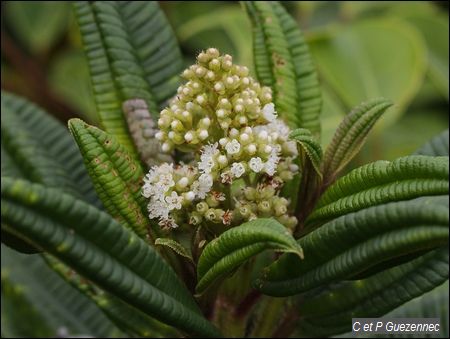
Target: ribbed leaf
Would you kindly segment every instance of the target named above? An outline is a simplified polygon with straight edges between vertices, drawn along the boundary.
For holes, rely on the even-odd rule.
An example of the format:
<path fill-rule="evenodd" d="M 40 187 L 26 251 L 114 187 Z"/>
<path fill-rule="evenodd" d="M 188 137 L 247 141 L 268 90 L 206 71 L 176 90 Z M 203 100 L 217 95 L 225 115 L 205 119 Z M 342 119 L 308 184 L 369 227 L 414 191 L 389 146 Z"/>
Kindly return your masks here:
<path fill-rule="evenodd" d="M 86 2 L 81 1 L 75 3 L 76 14 L 89 64 L 97 110 L 103 126 L 107 132 L 118 138 L 119 142 L 129 149 L 133 156 L 137 158 L 122 111 L 122 102 L 128 99 L 137 98 L 145 100 L 153 116 L 157 118 L 159 107 L 163 101 L 175 93 L 176 82 L 174 77 L 178 74 L 182 66 L 179 49 L 172 31 L 157 3 L 153 2 L 138 2 L 128 1 L 114 2 L 110 1 Z"/>
<path fill-rule="evenodd" d="M 21 318 L 19 313 L 16 318 L 13 313 L 25 307 L 38 312 L 42 322 L 36 329 L 30 328 L 31 333 L 21 333 L 27 337 L 36 337 L 45 335 L 56 336 L 59 329 L 65 327 L 70 335 L 89 335 L 99 337 L 117 337 L 123 335 L 90 300 L 69 285 L 48 267 L 40 255 L 23 255 L 2 246 L 1 250 L 2 278 L 2 285 L 6 283 L 10 285 L 11 292 L 16 291 L 25 301 L 26 305 L 10 304 L 7 299 L 14 297 L 2 289 L 2 333 L 10 337 L 17 337 L 24 328 L 23 323 L 30 320 Z M 39 335 L 39 328 L 46 327 L 47 333 Z M 7 329 L 14 333 L 3 332 Z"/>
<path fill-rule="evenodd" d="M 287 229 L 276 221 L 272 219 L 256 219 L 256 220 L 245 223 L 240 226 L 232 228 L 222 234 L 207 245 L 201 255 L 198 262 L 197 271 L 198 283 L 196 289 L 198 293 L 202 293 L 214 280 L 225 274 L 229 273 L 246 261 L 257 254 L 265 250 L 270 249 L 283 252 L 290 252 L 295 253 L 298 257 L 303 258 L 303 253 L 302 249 L 296 242 Z"/>
<path fill-rule="evenodd" d="M 91 126 L 78 119 L 71 119 L 69 122 L 69 128 L 75 139 L 83 156 L 85 164 L 92 179 L 99 196 L 108 212 L 121 223 L 133 230 L 143 238 L 152 230 L 148 226 L 150 223 L 146 216 L 146 203 L 144 198 L 141 193 L 142 179 L 144 175 L 141 167 L 137 160 L 133 159 L 125 147 L 120 144 L 115 137 L 93 126 Z M 150 233 L 153 239 L 155 239 L 154 234 Z"/>
<path fill-rule="evenodd" d="M 106 214 L 85 203 L 55 189 L 47 189 L 40 185 L 18 180 L 3 178 L 1 187 L 2 193 L 1 207 L 2 219 L 8 224 L 14 225 L 14 230 L 22 234 L 36 244 L 98 285 L 107 292 L 113 294 L 132 306 L 161 321 L 179 328 L 188 333 L 201 336 L 218 336 L 217 330 L 203 318 L 190 293 L 178 279 L 175 273 L 147 243 L 119 224 Z"/>
<path fill-rule="evenodd" d="M 449 269 L 448 246 L 434 251 L 412 261 L 379 273 L 366 279 L 343 283 L 327 288 L 318 295 L 309 297 L 305 295 L 303 301 L 300 301 L 299 310 L 303 317 L 298 331 L 304 335 L 315 336 L 326 336 L 351 331 L 351 322 L 353 317 L 369 317 L 394 316 L 395 312 L 386 314 L 401 305 L 431 290 L 448 279 Z M 422 316 L 416 308 L 416 312 L 408 316 L 415 318 Z M 435 317 L 440 316 L 436 313 Z"/>
<path fill-rule="evenodd" d="M 75 143 L 66 128 L 59 122 L 35 105 L 22 98 L 6 92 L 2 91 L 1 96 L 1 168 L 2 176 L 25 178 L 31 181 L 41 183 L 49 187 L 57 187 L 97 206 L 102 206 L 96 194 L 91 181 L 84 167 L 82 158 Z M 2 230 L 2 242 L 19 251 L 26 253 L 34 253 L 39 251 L 15 235 Z"/>
<path fill-rule="evenodd" d="M 365 272 L 375 273 L 397 263 L 395 260 L 407 259 L 412 256 L 448 243 L 448 233 L 449 211 L 447 206 L 443 206 L 439 201 L 443 197 L 429 197 L 407 201 L 395 202 L 369 208 L 342 216 L 325 224 L 298 240 L 305 253 L 305 259 L 301 261 L 291 255 L 285 255 L 267 269 L 260 280 L 255 283 L 257 287 L 267 294 L 279 296 L 285 296 L 303 292 L 324 284 L 338 281 L 360 275 Z"/>
<path fill-rule="evenodd" d="M 410 301 L 391 312 L 386 315 L 386 317 L 399 318 L 440 318 L 440 330 L 439 337 L 444 338 L 449 338 L 449 286 L 448 279 L 446 283 L 419 297 Z M 418 334 L 413 337 L 420 337 Z"/>
<path fill-rule="evenodd" d="M 322 103 L 318 77 L 307 46 L 301 33 L 295 21 L 278 2 L 260 1 L 242 1 L 253 24 L 253 39 L 254 59 L 257 77 L 262 84 L 271 87 L 274 92 L 274 100 L 278 112 L 289 124 L 293 128 L 299 127 L 309 129 L 317 139 L 320 134 L 320 123 L 319 118 Z"/>
<path fill-rule="evenodd" d="M 343 120 L 336 131 L 332 140 L 325 153 L 323 165 L 323 171 L 326 183 L 331 183 L 336 176 L 349 162 L 359 151 L 363 145 L 369 132 L 377 121 L 392 104 L 388 101 L 384 99 L 375 99 L 361 104 L 352 110 Z"/>
<path fill-rule="evenodd" d="M 87 201 L 101 207 L 101 205 L 85 167 L 77 146 L 67 129 L 58 121 L 34 104 L 21 97 L 2 91 L 1 97 L 2 111 L 2 176 L 21 177 L 53 187 L 57 187 L 82 197 Z"/>
<path fill-rule="evenodd" d="M 392 201 L 406 200 L 425 195 L 433 195 L 448 194 L 449 185 L 448 181 L 449 169 L 449 157 L 409 156 L 390 161 L 379 161 L 357 168 L 335 182 L 322 196 L 318 202 L 316 208 L 307 220 L 307 226 L 315 225 L 347 213 L 359 210 L 367 207 Z"/>
<path fill-rule="evenodd" d="M 169 248 L 177 254 L 187 259 L 191 262 L 193 263 L 193 260 L 191 255 L 185 247 L 184 247 L 178 242 L 172 239 L 168 238 L 157 238 L 155 241 L 155 245 L 157 245 L 164 246 Z"/>
<path fill-rule="evenodd" d="M 416 151 L 415 154 L 434 156 L 449 156 L 449 129 L 436 136 Z"/>
<path fill-rule="evenodd" d="M 174 337 L 179 335 L 175 329 L 164 324 L 158 321 L 126 303 L 113 295 L 102 290 L 88 281 L 84 279 L 76 273 L 70 268 L 51 256 L 47 255 L 45 257 L 48 264 L 64 279 L 70 284 L 87 296 L 120 328 L 125 332 L 134 336 L 145 337 Z"/>
<path fill-rule="evenodd" d="M 300 128 L 292 131 L 289 137 L 292 140 L 294 140 L 299 143 L 304 151 L 308 157 L 313 167 L 318 175 L 322 176 L 320 169 L 320 165 L 322 160 L 322 150 L 320 145 L 314 138 L 309 130 Z"/>

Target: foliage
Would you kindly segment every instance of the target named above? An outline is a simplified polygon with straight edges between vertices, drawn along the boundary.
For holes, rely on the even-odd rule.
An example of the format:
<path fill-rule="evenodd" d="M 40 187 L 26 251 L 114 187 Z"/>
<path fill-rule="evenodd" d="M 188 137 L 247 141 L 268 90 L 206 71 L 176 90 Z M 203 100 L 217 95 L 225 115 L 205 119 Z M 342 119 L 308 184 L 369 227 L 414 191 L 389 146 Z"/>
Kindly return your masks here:
<path fill-rule="evenodd" d="M 380 116 L 400 116 L 414 97 L 427 68 L 421 33 L 431 35 L 426 18 L 416 12 L 404 17 L 419 28 L 414 31 L 409 24 L 389 19 L 362 21 L 333 33 L 306 39 L 280 2 L 242 2 L 253 29 L 253 55 L 257 81 L 250 77 L 248 68 L 232 64 L 230 55 L 220 56 L 215 47 L 199 54 L 197 63 L 182 74 L 189 82 L 179 87 L 178 74 L 184 64 L 175 34 L 157 2 L 75 2 L 74 7 L 88 63 L 99 128 L 78 119 L 69 120 L 67 128 L 31 102 L 3 90 L 1 98 L 1 224 L 2 244 L 2 336 L 61 335 L 65 330 L 74 335 L 163 337 L 172 336 L 331 336 L 349 331 L 352 317 L 378 317 L 386 314 L 446 317 L 449 309 L 436 309 L 433 302 L 443 294 L 438 287 L 448 281 L 448 129 L 414 152 L 391 161 L 379 160 L 348 170 Z M 344 118 L 323 153 L 320 138 L 326 110 L 336 106 L 347 110 L 362 101 Z M 154 157 L 155 165 L 168 160 L 177 164 L 149 167 L 147 143 L 137 142 L 136 133 L 142 127 L 145 140 L 162 140 L 167 155 Z M 430 76 L 440 90 L 449 84 L 440 75 L 442 50 L 431 44 Z M 374 41 L 381 30 L 386 38 L 380 46 L 408 57 L 400 59 L 379 55 L 384 53 Z M 254 132 L 258 141 L 244 152 L 260 154 L 257 159 L 239 150 Z M 38 34 L 28 42 L 31 51 L 46 48 Z M 201 31 L 206 23 L 194 19 L 184 25 Z M 56 40 L 53 20 L 43 33 Z M 23 21 L 20 5 L 10 3 L 11 10 Z M 212 179 L 207 191 L 199 189 L 208 174 Z M 166 217 L 157 203 L 171 204 Z M 40 14 L 26 26 L 40 27 Z M 367 98 L 386 96 L 396 103 L 393 115 L 390 100 Z M 354 68 L 371 70 L 355 78 Z M 221 171 L 235 181 L 219 181 Z M 135 119 L 130 117 L 129 104 L 142 103 L 132 109 Z M 269 125 L 281 130 L 266 132 Z M 30 321 L 21 326 L 24 316 Z"/>

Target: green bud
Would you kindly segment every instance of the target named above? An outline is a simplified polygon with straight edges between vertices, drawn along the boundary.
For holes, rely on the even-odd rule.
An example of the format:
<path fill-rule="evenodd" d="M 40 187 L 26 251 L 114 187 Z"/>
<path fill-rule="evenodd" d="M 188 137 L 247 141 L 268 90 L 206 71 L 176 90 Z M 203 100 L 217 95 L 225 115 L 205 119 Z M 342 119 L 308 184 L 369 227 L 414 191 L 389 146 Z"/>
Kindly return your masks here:
<path fill-rule="evenodd" d="M 189 224 L 193 225 L 197 225 L 200 224 L 203 218 L 202 217 L 200 214 L 194 211 L 194 212 L 191 213 L 189 220 Z"/>
<path fill-rule="evenodd" d="M 244 195 L 246 199 L 250 201 L 254 201 L 256 198 L 256 189 L 255 189 L 252 187 L 246 187 L 244 190 Z"/>
<path fill-rule="evenodd" d="M 203 202 L 199 202 L 196 206 L 196 210 L 202 215 L 203 215 L 208 211 L 209 207 L 207 203 L 202 201 Z"/>
<path fill-rule="evenodd" d="M 205 214 L 205 218 L 210 221 L 214 223 L 222 223 L 222 218 L 225 212 L 221 209 L 216 209 L 210 208 Z"/>
<path fill-rule="evenodd" d="M 270 212 L 272 207 L 270 202 L 266 200 L 264 200 L 258 203 L 258 211 L 265 214 Z"/>
<path fill-rule="evenodd" d="M 215 207 L 219 206 L 220 202 L 216 199 L 214 197 L 212 194 L 209 194 L 206 198 L 206 202 L 209 206 L 210 207 Z"/>

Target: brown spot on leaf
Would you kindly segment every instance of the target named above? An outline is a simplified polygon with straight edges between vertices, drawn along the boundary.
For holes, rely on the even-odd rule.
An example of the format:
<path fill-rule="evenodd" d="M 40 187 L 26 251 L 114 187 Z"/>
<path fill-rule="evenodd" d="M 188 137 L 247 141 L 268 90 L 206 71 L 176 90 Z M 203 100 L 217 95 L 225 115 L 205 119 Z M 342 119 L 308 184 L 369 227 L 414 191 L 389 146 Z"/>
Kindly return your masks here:
<path fill-rule="evenodd" d="M 282 57 L 276 53 L 273 53 L 272 56 L 273 61 L 276 67 L 281 67 L 285 65 L 286 63 L 286 62 L 283 57 Z"/>

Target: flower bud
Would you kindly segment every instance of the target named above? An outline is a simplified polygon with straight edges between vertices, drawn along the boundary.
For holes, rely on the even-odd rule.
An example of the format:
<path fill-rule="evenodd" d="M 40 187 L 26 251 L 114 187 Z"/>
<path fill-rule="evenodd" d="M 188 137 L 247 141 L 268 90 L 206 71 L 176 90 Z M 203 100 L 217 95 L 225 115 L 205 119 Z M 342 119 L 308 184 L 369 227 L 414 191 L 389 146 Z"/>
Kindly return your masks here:
<path fill-rule="evenodd" d="M 197 212 L 203 215 L 208 211 L 209 207 L 207 203 L 203 201 L 198 203 L 197 202 L 196 208 Z"/>

